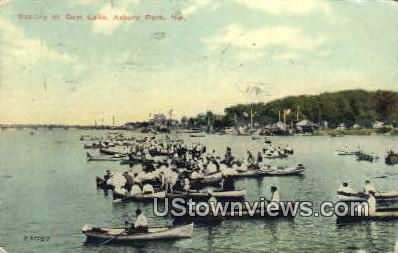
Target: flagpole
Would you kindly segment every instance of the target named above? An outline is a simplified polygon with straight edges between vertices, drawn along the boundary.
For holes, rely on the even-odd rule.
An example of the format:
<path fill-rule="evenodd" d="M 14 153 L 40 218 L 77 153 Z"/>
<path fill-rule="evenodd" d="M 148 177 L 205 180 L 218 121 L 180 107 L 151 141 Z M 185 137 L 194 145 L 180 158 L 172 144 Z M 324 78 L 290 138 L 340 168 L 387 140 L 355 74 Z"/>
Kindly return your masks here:
<path fill-rule="evenodd" d="M 284 122 L 284 129 L 286 132 L 286 113 L 285 108 L 283 112 Z"/>

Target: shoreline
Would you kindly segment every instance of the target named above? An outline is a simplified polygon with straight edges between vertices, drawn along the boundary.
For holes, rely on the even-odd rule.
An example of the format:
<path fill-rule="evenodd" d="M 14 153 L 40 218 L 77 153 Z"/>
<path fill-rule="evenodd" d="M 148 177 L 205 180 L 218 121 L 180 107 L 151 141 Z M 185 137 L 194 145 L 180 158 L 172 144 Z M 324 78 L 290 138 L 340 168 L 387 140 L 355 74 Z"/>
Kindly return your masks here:
<path fill-rule="evenodd" d="M 350 129 L 342 130 L 332 129 L 328 129 L 316 130 L 313 135 L 319 136 L 334 135 L 360 135 L 358 136 L 367 135 L 365 136 L 372 135 L 383 135 L 390 136 L 388 135 L 394 136 L 398 135 L 398 129 L 396 128 L 387 131 L 383 129 L 366 128 L 363 128 L 359 129 Z"/>

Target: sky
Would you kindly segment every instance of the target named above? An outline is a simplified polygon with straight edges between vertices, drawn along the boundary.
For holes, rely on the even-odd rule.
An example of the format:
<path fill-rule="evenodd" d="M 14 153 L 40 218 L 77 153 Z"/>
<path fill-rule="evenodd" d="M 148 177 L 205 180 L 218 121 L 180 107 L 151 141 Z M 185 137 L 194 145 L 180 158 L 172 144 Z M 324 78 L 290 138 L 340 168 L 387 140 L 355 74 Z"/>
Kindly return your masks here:
<path fill-rule="evenodd" d="M 173 117 L 190 116 L 210 110 L 221 114 L 226 107 L 240 103 L 265 102 L 290 95 L 313 94 L 349 89 L 386 90 L 398 91 L 398 3 L 391 1 L 371 1 L 357 0 L 335 1 L 309 0 L 222 0 L 218 1 L 196 0 L 28 0 L 0 0 L 0 123 L 71 124 L 92 124 L 96 121 L 111 125 L 113 115 L 117 124 L 133 121 L 146 120 L 155 113 L 166 113 L 172 109 Z M 129 21 L 113 20 L 114 16 L 130 15 Z M 97 15 L 107 16 L 107 20 L 90 20 Z M 157 16 L 163 16 L 164 20 L 151 20 Z"/>

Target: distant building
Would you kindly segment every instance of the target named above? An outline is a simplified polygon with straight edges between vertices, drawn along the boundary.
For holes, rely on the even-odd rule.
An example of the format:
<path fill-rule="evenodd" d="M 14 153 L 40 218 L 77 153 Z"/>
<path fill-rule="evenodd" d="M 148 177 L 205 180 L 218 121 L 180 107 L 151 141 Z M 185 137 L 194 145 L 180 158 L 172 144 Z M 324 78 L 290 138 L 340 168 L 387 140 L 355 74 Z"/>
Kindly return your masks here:
<path fill-rule="evenodd" d="M 296 124 L 296 131 L 301 132 L 312 132 L 319 127 L 318 126 L 316 123 L 315 123 L 308 120 L 303 120 L 297 123 Z"/>
<path fill-rule="evenodd" d="M 372 128 L 376 129 L 387 128 L 393 128 L 393 125 L 391 124 L 389 124 L 385 122 L 380 121 L 376 121 L 372 123 Z"/>
<path fill-rule="evenodd" d="M 354 129 L 359 129 L 362 127 L 358 124 L 355 124 L 351 127 Z"/>
<path fill-rule="evenodd" d="M 340 123 L 336 129 L 339 130 L 346 130 L 346 128 L 345 123 Z"/>

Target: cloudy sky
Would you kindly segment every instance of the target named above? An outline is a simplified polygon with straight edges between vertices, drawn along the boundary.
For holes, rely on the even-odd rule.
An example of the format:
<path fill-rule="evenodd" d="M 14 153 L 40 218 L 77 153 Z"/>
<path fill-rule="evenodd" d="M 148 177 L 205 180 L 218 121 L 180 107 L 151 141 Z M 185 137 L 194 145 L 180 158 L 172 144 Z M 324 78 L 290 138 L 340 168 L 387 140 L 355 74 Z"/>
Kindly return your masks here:
<path fill-rule="evenodd" d="M 227 106 L 239 103 L 267 101 L 289 95 L 310 94 L 354 88 L 398 90 L 398 4 L 390 1 L 334 1 L 308 0 L 298 1 L 232 0 L 228 1 L 142 0 L 0 0 L 0 123 L 46 123 L 93 124 L 95 120 L 111 123 L 113 114 L 117 123 L 147 119 L 151 113 L 173 110 L 175 117 L 190 115 L 209 110 L 220 112 Z M 113 21 L 114 15 L 140 16 L 138 21 Z M 87 21 L 87 15 L 107 15 L 108 20 Z M 166 20 L 145 20 L 146 15 L 163 15 Z M 82 20 L 65 20 L 65 14 L 82 16 Z M 33 15 L 31 19 L 21 19 L 20 15 Z M 60 15 L 60 20 L 53 20 L 52 15 Z M 180 16 L 182 20 L 174 20 L 171 15 Z M 47 16 L 47 21 L 36 17 Z"/>

